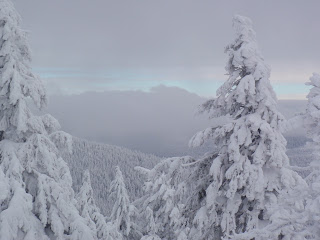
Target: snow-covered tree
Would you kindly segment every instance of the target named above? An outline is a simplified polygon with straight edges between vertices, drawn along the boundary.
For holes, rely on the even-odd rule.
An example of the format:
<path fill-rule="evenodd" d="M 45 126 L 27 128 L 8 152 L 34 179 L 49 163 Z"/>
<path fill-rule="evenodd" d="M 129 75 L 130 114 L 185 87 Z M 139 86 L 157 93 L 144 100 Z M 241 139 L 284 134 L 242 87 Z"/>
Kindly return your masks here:
<path fill-rule="evenodd" d="M 218 90 L 216 99 L 208 101 L 202 105 L 202 112 L 208 112 L 213 120 L 213 126 L 196 134 L 190 141 L 190 145 L 199 146 L 209 139 L 213 142 L 213 152 L 208 154 L 197 160 L 185 158 L 166 159 L 162 161 L 149 171 L 138 168 L 147 176 L 146 187 L 147 192 L 142 209 L 148 206 L 153 210 L 157 228 L 157 233 L 161 238 L 176 239 L 264 239 L 267 230 L 281 222 L 277 216 L 278 206 L 284 203 L 282 200 L 286 194 L 294 194 L 307 186 L 300 176 L 289 168 L 289 161 L 286 155 L 286 141 L 281 133 L 282 127 L 286 126 L 284 118 L 277 110 L 277 99 L 269 81 L 270 69 L 265 63 L 258 49 L 254 30 L 250 19 L 240 16 L 234 16 L 233 25 L 236 32 L 236 40 L 225 49 L 230 58 L 226 67 L 229 78 Z M 269 235 L 269 239 L 284 239 L 289 236 L 289 232 L 280 227 Z M 290 204 L 301 204 L 300 198 Z"/>
<path fill-rule="evenodd" d="M 116 240 L 117 239 L 122 239 L 121 234 L 114 229 L 116 228 L 111 227 L 106 223 L 105 218 L 100 212 L 99 208 L 96 205 L 93 196 L 93 190 L 91 186 L 90 174 L 88 170 L 86 170 L 83 175 L 83 183 L 77 196 L 78 208 L 81 215 L 86 221 L 86 225 L 88 225 L 92 231 L 96 234 L 97 239 L 108 239 L 108 238 Z"/>
<path fill-rule="evenodd" d="M 92 232 L 78 212 L 72 188 L 72 181 L 68 166 L 60 156 L 57 146 L 70 146 L 70 136 L 58 130 L 60 127 L 58 121 L 49 115 L 34 116 L 28 106 L 28 100 L 32 99 L 36 106 L 40 108 L 46 104 L 46 93 L 41 81 L 32 72 L 30 66 L 30 51 L 27 43 L 26 34 L 20 27 L 21 19 L 10 0 L 0 0 L 0 141 L 0 223 L 0 239 L 6 240 L 33 239 L 78 239 L 94 239 Z"/>
<path fill-rule="evenodd" d="M 209 174 L 210 167 L 214 158 L 218 155 L 214 153 L 209 153 L 196 160 L 190 157 L 178 157 L 165 159 L 160 162 L 151 170 L 139 167 L 134 168 L 146 177 L 145 188 L 146 195 L 142 200 L 143 202 L 140 207 L 142 211 L 150 207 L 155 221 L 155 226 L 156 234 L 162 239 L 175 239 L 179 240 L 192 239 L 198 239 L 201 233 L 194 226 L 201 228 L 208 222 L 208 216 L 200 214 L 201 211 L 196 212 L 204 205 L 206 194 L 206 190 L 210 184 L 211 178 Z M 144 224 L 143 230 L 148 232 L 148 225 Z M 212 226 L 212 231 L 216 232 L 216 227 Z"/>
<path fill-rule="evenodd" d="M 111 215 L 109 219 L 116 227 L 118 231 L 122 234 L 125 239 L 141 239 L 140 233 L 137 229 L 136 225 L 132 219 L 134 218 L 136 210 L 134 206 L 130 202 L 126 187 L 124 181 L 122 173 L 118 165 L 115 169 L 115 179 L 111 182 L 110 189 L 110 197 L 114 198 L 115 200 Z"/>
<path fill-rule="evenodd" d="M 306 130 L 307 136 L 314 141 L 308 143 L 308 146 L 313 150 L 314 158 L 315 160 L 307 167 L 301 167 L 300 170 L 306 170 L 310 172 L 306 179 L 309 186 L 301 187 L 298 189 L 294 189 L 283 195 L 277 210 L 273 217 L 272 222 L 265 230 L 263 239 L 269 239 L 273 232 L 280 232 L 284 235 L 283 239 L 320 239 L 320 230 L 319 225 L 320 213 L 319 209 L 320 205 L 320 127 L 319 123 L 320 117 L 320 75 L 315 72 L 306 85 L 313 86 L 307 96 L 308 102 L 306 111 L 303 117 L 304 123 Z"/>
<path fill-rule="evenodd" d="M 92 187 L 94 190 L 94 197 L 96 205 L 98 206 L 104 216 L 110 216 L 113 207 L 114 201 L 109 195 L 110 185 L 114 177 L 114 168 L 118 165 L 122 171 L 124 178 L 130 201 L 134 201 L 140 198 L 144 195 L 143 184 L 144 180 L 143 176 L 138 175 L 134 168 L 135 166 L 139 165 L 150 169 L 162 159 L 150 154 L 146 154 L 121 147 L 105 144 L 90 142 L 86 140 L 73 137 L 72 146 L 73 152 L 71 153 L 66 151 L 62 153 L 63 159 L 68 163 L 73 181 L 73 187 L 75 192 L 79 192 L 82 183 L 83 169 L 89 169 L 91 173 L 94 173 L 94 179 L 92 179 Z"/>
<path fill-rule="evenodd" d="M 217 98 L 203 104 L 203 111 L 208 111 L 212 118 L 225 117 L 225 124 L 217 127 L 211 127 L 195 135 L 190 141 L 190 145 L 195 146 L 200 145 L 208 139 L 212 139 L 215 145 L 219 149 L 217 157 L 212 161 L 209 173 L 211 182 L 205 192 L 205 199 L 202 206 L 195 215 L 197 219 L 207 219 L 201 224 L 194 225 L 192 232 L 196 233 L 191 239 L 206 239 L 235 239 L 236 235 L 256 229 L 268 222 L 278 201 L 279 194 L 297 185 L 304 183 L 298 174 L 289 169 L 289 162 L 286 153 L 286 141 L 280 132 L 285 118 L 277 111 L 277 99 L 269 81 L 270 69 L 265 63 L 257 47 L 256 36 L 250 19 L 238 15 L 233 18 L 233 24 L 236 34 L 236 40 L 226 48 L 229 58 L 226 69 L 230 78 L 217 90 Z M 214 231 L 216 226 L 219 231 Z"/>
<path fill-rule="evenodd" d="M 183 231 L 179 229 L 177 234 L 176 229 L 183 224 L 185 218 L 181 215 L 184 208 L 184 203 L 189 195 L 189 186 L 187 182 L 190 176 L 190 167 L 185 168 L 184 165 L 188 165 L 189 163 L 195 161 L 190 157 L 177 157 L 163 160 L 150 170 L 139 167 L 135 168 L 142 174 L 145 175 L 146 179 L 145 186 L 146 197 L 143 202 L 141 207 L 142 211 L 150 208 L 150 214 L 152 212 L 155 223 L 154 229 L 156 234 L 162 239 L 175 239 Z M 150 227 L 146 222 L 143 227 L 144 232 L 149 232 Z"/>
<path fill-rule="evenodd" d="M 320 151 L 320 75 L 314 72 L 312 77 L 310 77 L 310 82 L 307 82 L 306 85 L 312 86 L 308 95 L 307 96 L 308 102 L 305 117 L 305 126 L 307 131 L 307 136 L 313 140 L 312 144 L 315 148 L 319 148 L 319 153 Z"/>
<path fill-rule="evenodd" d="M 278 202 L 274 209 L 273 213 L 270 218 L 268 223 L 264 228 L 256 229 L 238 235 L 233 239 L 238 240 L 248 239 L 271 240 L 295 240 L 320 239 L 318 223 L 319 215 L 320 211 L 318 209 L 319 199 L 316 199 L 317 203 L 316 205 L 312 200 L 313 198 L 319 198 L 319 187 L 315 188 L 313 187 L 309 188 L 304 184 L 301 185 L 282 193 L 278 197 Z"/>
<path fill-rule="evenodd" d="M 141 239 L 142 240 L 160 240 L 160 239 L 156 234 L 156 226 L 155 221 L 153 216 L 153 212 L 151 208 L 150 210 L 150 207 L 147 207 L 144 212 L 145 222 L 145 226 L 144 226 L 146 233 Z"/>
<path fill-rule="evenodd" d="M 310 80 L 306 85 L 311 85 L 312 87 L 307 97 L 308 99 L 308 103 L 306 111 L 304 114 L 299 116 L 304 122 L 307 131 L 307 135 L 314 141 L 307 144 L 314 150 L 314 160 L 309 167 L 294 167 L 298 170 L 308 171 L 310 174 L 305 178 L 309 186 L 302 184 L 280 195 L 278 199 L 278 206 L 276 206 L 274 213 L 270 218 L 270 222 L 265 228 L 242 235 L 240 239 L 251 238 L 258 235 L 260 240 L 278 239 L 279 234 L 283 240 L 295 239 L 299 240 L 306 239 L 320 239 L 320 230 L 319 225 L 320 213 L 319 209 L 320 199 L 320 188 L 319 149 L 320 145 L 319 136 L 320 130 L 318 122 L 320 118 L 320 75 L 314 73 Z"/>
<path fill-rule="evenodd" d="M 311 162 L 309 167 L 310 173 L 306 179 L 309 184 L 310 185 L 314 184 L 320 176 L 320 122 L 319 124 L 320 116 L 320 75 L 317 73 L 313 73 L 306 85 L 311 86 L 310 92 L 307 96 L 308 101 L 306 110 L 304 116 L 303 114 L 304 120 L 304 126 L 306 130 L 307 135 L 312 141 L 307 143 L 307 145 L 312 151 L 314 161 Z"/>

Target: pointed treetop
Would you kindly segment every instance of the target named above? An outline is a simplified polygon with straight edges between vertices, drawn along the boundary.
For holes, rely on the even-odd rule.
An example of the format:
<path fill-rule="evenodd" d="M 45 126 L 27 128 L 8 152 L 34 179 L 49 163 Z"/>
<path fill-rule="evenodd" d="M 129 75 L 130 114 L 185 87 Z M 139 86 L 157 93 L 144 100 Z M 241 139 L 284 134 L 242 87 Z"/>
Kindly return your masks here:
<path fill-rule="evenodd" d="M 250 18 L 238 15 L 235 15 L 233 18 L 233 27 L 236 33 L 237 37 L 242 36 L 243 38 L 243 40 L 250 39 L 250 41 L 255 41 L 256 39 L 256 34 L 254 30 L 253 29 L 253 24 Z"/>
<path fill-rule="evenodd" d="M 89 170 L 85 170 L 83 173 L 82 180 L 82 185 L 80 190 L 78 194 L 78 196 L 82 196 L 84 202 L 89 201 L 93 203 L 94 205 L 93 194 L 93 190 L 91 184 L 90 174 Z"/>
<path fill-rule="evenodd" d="M 91 185 L 91 182 L 90 173 L 88 169 L 86 169 L 83 174 L 83 183 L 87 183 Z"/>
<path fill-rule="evenodd" d="M 115 175 L 119 178 L 123 180 L 123 176 L 119 166 L 116 166 L 115 169 Z"/>
<path fill-rule="evenodd" d="M 208 112 L 211 118 L 215 119 L 214 125 L 223 125 L 228 122 L 244 117 L 255 124 L 255 118 L 263 118 L 274 127 L 281 129 L 284 122 L 284 118 L 277 109 L 277 99 L 269 80 L 270 74 L 270 68 L 265 62 L 259 50 L 256 40 L 254 31 L 252 28 L 252 23 L 249 18 L 236 15 L 233 19 L 233 25 L 236 33 L 236 37 L 234 41 L 226 47 L 226 52 L 229 56 L 226 68 L 228 74 L 228 78 L 220 88 L 216 92 L 216 99 L 205 102 L 201 107 L 200 112 Z M 208 139 L 212 137 L 215 127 L 211 127 L 196 134 L 190 141 L 189 146 L 197 146 L 201 145 Z M 220 116 L 226 118 L 222 124 L 217 121 Z"/>
<path fill-rule="evenodd" d="M 254 31 L 252 22 L 249 18 L 237 15 L 233 19 L 233 29 L 234 27 L 236 37 L 232 44 L 226 47 L 226 52 L 229 53 L 230 58 L 229 62 L 226 67 L 226 69 L 232 77 L 232 73 L 236 72 L 236 74 L 239 74 L 242 78 L 251 73 L 256 81 L 263 77 L 270 78 L 270 70 L 268 66 L 264 62 L 264 60 L 260 52 L 257 44 L 256 35 L 255 31 Z M 241 70 L 239 72 L 236 70 Z"/>

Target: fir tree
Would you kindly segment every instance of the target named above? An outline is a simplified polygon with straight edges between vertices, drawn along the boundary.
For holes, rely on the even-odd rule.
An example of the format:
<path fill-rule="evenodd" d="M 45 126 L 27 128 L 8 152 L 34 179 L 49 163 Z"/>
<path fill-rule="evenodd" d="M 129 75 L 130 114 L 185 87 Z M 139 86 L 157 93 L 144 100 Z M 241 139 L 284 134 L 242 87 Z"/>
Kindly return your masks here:
<path fill-rule="evenodd" d="M 306 85 L 312 86 L 308 95 L 307 96 L 308 102 L 305 116 L 305 120 L 304 124 L 307 131 L 307 136 L 313 140 L 312 144 L 316 149 L 320 149 L 320 97 L 320 75 L 316 73 L 313 73 L 313 75 L 310 79 L 310 82 L 307 82 Z M 318 155 L 320 152 L 320 150 L 319 150 Z"/>
<path fill-rule="evenodd" d="M 307 135 L 307 136 L 314 141 L 308 143 L 308 147 L 312 149 L 315 160 L 309 164 L 311 166 L 299 168 L 302 170 L 307 170 L 310 172 L 306 179 L 308 185 L 291 191 L 283 196 L 281 203 L 273 218 L 274 220 L 268 228 L 269 232 L 281 232 L 285 239 L 320 239 L 320 229 L 318 225 L 318 220 L 320 217 L 319 205 L 320 201 L 320 127 L 319 123 L 320 117 L 320 74 L 314 73 L 310 80 L 306 85 L 312 86 L 308 95 L 307 96 L 308 102 L 306 111 L 303 117 Z"/>
<path fill-rule="evenodd" d="M 212 118 L 224 117 L 228 120 L 221 126 L 209 128 L 195 135 L 190 142 L 193 146 L 201 145 L 207 139 L 212 138 L 219 150 L 218 155 L 213 161 L 210 170 L 211 182 L 206 191 L 206 203 L 197 211 L 200 217 L 207 216 L 208 222 L 200 228 L 195 226 L 202 234 L 201 239 L 213 239 L 218 238 L 235 239 L 235 235 L 251 231 L 258 228 L 261 222 L 268 221 L 276 204 L 280 193 L 304 181 L 297 174 L 289 169 L 289 162 L 286 153 L 286 141 L 280 132 L 284 121 L 283 116 L 278 112 L 276 97 L 270 83 L 270 69 L 265 63 L 258 49 L 254 30 L 250 19 L 240 16 L 235 16 L 232 21 L 236 34 L 236 40 L 226 48 L 229 58 L 226 69 L 230 78 L 217 90 L 217 98 L 203 104 L 203 111 L 209 112 Z M 220 236 L 210 237 L 215 234 L 211 231 L 214 226 L 220 227 Z"/>
<path fill-rule="evenodd" d="M 199 146 L 209 139 L 213 142 L 213 152 L 209 153 L 197 160 L 182 158 L 164 160 L 149 171 L 144 171 L 147 178 L 146 186 L 148 190 L 143 207 L 148 206 L 153 210 L 160 238 L 197 240 L 222 239 L 249 239 L 254 238 L 261 239 L 267 231 L 259 231 L 266 225 L 270 226 L 276 216 L 276 210 L 281 198 L 296 186 L 305 186 L 305 183 L 298 174 L 289 169 L 289 161 L 286 155 L 286 141 L 281 133 L 285 120 L 277 109 L 277 101 L 269 80 L 270 74 L 270 69 L 264 62 L 258 49 L 254 30 L 250 19 L 240 16 L 234 16 L 233 25 L 236 32 L 236 40 L 225 49 L 230 58 L 226 67 L 229 78 L 218 90 L 216 99 L 208 101 L 202 105 L 202 111 L 210 114 L 214 126 L 198 133 L 190 140 L 190 145 Z M 284 236 L 282 230 L 272 233 L 272 237 L 279 238 Z"/>
<path fill-rule="evenodd" d="M 160 240 L 160 239 L 156 234 L 156 226 L 155 221 L 153 216 L 153 212 L 148 206 L 145 211 L 145 228 L 146 232 L 145 236 L 142 237 L 141 240 Z"/>
<path fill-rule="evenodd" d="M 182 214 L 183 212 L 185 200 L 189 197 L 191 184 L 187 184 L 192 181 L 190 177 L 191 175 L 191 168 L 183 166 L 195 161 L 190 157 L 177 157 L 163 160 L 150 170 L 136 166 L 136 170 L 146 177 L 145 188 L 146 195 L 141 207 L 143 211 L 150 208 L 150 214 L 152 213 L 155 222 L 154 230 L 156 235 L 163 239 L 176 239 L 184 230 L 179 228 L 185 220 Z M 143 227 L 144 231 L 148 233 L 151 226 L 146 222 Z"/>
<path fill-rule="evenodd" d="M 260 240 L 278 239 L 279 234 L 284 239 L 320 239 L 320 230 L 318 226 L 318 220 L 320 216 L 319 206 L 320 200 L 320 194 L 319 149 L 320 145 L 319 136 L 320 131 L 318 122 L 320 110 L 320 75 L 315 73 L 305 85 L 311 85 L 312 87 L 307 97 L 308 101 L 306 112 L 302 115 L 298 116 L 305 121 L 304 122 L 307 131 L 307 136 L 314 141 L 307 143 L 314 153 L 315 161 L 311 162 L 311 165 L 306 167 L 295 167 L 296 169 L 304 171 L 310 172 L 306 179 L 309 186 L 301 184 L 279 196 L 278 205 L 271 218 L 270 224 L 260 231 L 247 234 L 246 237 L 252 237 L 258 235 Z"/>
<path fill-rule="evenodd" d="M 130 202 L 126 187 L 124 181 L 122 173 L 118 165 L 115 169 L 115 178 L 112 182 L 110 188 L 110 197 L 114 198 L 115 201 L 110 218 L 111 222 L 123 236 L 126 239 L 141 239 L 141 232 L 137 230 L 137 226 L 132 220 L 135 214 L 136 210 L 134 206 Z"/>
<path fill-rule="evenodd" d="M 72 187 L 72 181 L 68 167 L 58 153 L 57 145 L 70 145 L 70 136 L 59 131 L 59 122 L 49 115 L 33 116 L 26 101 L 31 98 L 37 107 L 43 107 L 46 103 L 46 92 L 41 82 L 32 72 L 30 66 L 30 51 L 27 43 L 26 34 L 20 27 L 21 19 L 10 0 L 0 0 L 0 114 L 0 176 L 1 180 L 0 185 L 1 192 L 0 203 L 0 239 L 8 240 L 31 239 L 87 239 L 94 239 L 92 233 L 77 210 Z"/>
<path fill-rule="evenodd" d="M 97 239 L 108 239 L 108 238 L 116 240 L 117 239 L 122 239 L 121 233 L 114 231 L 116 229 L 106 223 L 105 218 L 100 212 L 99 208 L 96 205 L 93 196 L 93 190 L 91 186 L 90 174 L 88 170 L 86 170 L 83 175 L 83 183 L 78 194 L 77 193 L 78 208 L 81 215 L 87 221 L 86 225 L 88 225 L 92 231 L 96 234 Z"/>

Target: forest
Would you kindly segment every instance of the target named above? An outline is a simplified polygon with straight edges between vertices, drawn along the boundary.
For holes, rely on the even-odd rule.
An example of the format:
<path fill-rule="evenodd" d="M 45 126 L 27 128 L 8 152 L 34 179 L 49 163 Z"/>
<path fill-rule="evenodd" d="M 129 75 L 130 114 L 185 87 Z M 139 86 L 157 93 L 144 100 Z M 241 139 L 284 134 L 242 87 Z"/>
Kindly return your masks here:
<path fill-rule="evenodd" d="M 33 71 L 31 65 L 31 52 L 28 42 L 28 33 L 22 29 L 21 18 L 11 0 L 0 0 L 0 219 L 0 240 L 91 240 L 95 239 L 118 240 L 160 240 L 285 240 L 320 239 L 319 219 L 320 183 L 320 166 L 319 162 L 320 144 L 320 75 L 314 72 L 306 84 L 310 87 L 306 109 L 287 120 L 278 109 L 277 97 L 270 82 L 271 68 L 265 61 L 259 48 L 251 19 L 236 14 L 232 20 L 234 39 L 224 48 L 227 57 L 225 82 L 218 88 L 215 98 L 206 101 L 199 108 L 199 113 L 209 114 L 211 125 L 195 134 L 189 141 L 189 146 L 194 148 L 208 144 L 206 153 L 198 156 L 180 156 L 165 158 L 120 147 L 87 141 L 72 136 L 62 130 L 58 120 L 49 114 L 36 115 L 30 106 L 30 100 L 39 110 L 47 105 L 47 93 L 42 81 Z M 308 138 L 298 139 L 283 136 L 287 131 L 294 131 L 298 127 L 304 127 Z"/>

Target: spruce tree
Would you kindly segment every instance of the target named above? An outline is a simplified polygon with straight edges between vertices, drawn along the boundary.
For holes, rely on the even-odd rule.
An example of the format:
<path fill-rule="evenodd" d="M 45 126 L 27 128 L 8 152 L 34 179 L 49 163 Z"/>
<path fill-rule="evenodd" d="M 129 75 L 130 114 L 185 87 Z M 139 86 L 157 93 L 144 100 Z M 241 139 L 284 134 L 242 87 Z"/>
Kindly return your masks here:
<path fill-rule="evenodd" d="M 78 239 L 89 240 L 95 238 L 76 208 L 76 204 L 72 187 L 72 181 L 68 166 L 60 156 L 57 145 L 70 145 L 70 135 L 58 131 L 60 127 L 58 121 L 49 115 L 39 116 L 33 115 L 28 106 L 28 100 L 32 99 L 35 105 L 40 108 L 46 105 L 46 92 L 39 78 L 32 73 L 30 65 L 31 57 L 26 34 L 20 27 L 21 19 L 10 0 L 0 0 L 0 7 L 0 146 L 0 187 L 1 191 L 0 202 L 0 239 L 6 240 L 35 239 Z"/>
<path fill-rule="evenodd" d="M 186 219 L 183 215 L 186 200 L 190 195 L 190 186 L 194 185 L 191 178 L 191 167 L 184 167 L 195 160 L 190 157 L 176 157 L 163 160 L 150 170 L 139 167 L 135 169 L 146 177 L 145 188 L 146 195 L 141 207 L 142 211 L 150 208 L 150 214 L 152 213 L 155 223 L 154 230 L 156 235 L 163 239 L 177 239 L 178 236 L 184 234 L 185 229 L 180 229 Z M 148 223 L 143 225 L 144 232 L 150 232 L 150 227 Z"/>
<path fill-rule="evenodd" d="M 310 144 L 314 147 L 320 149 L 320 76 L 318 73 L 313 73 L 313 77 L 310 77 L 310 81 L 306 83 L 306 85 L 311 86 L 310 92 L 307 96 L 308 102 L 305 117 L 305 124 L 304 124 L 307 131 L 307 136 L 313 140 L 314 141 Z M 318 155 L 320 153 L 319 149 Z"/>
<path fill-rule="evenodd" d="M 110 197 L 116 200 L 115 201 L 109 220 L 122 235 L 126 239 L 141 239 L 141 234 L 133 220 L 135 216 L 136 209 L 130 202 L 127 190 L 124 181 L 122 173 L 118 165 L 115 169 L 115 177 L 110 186 Z"/>
<path fill-rule="evenodd" d="M 153 215 L 153 211 L 148 207 L 147 207 L 144 214 L 145 216 L 145 225 L 144 227 L 146 231 L 145 235 L 140 239 L 142 240 L 160 240 L 160 239 L 156 234 L 156 226 L 155 221 Z"/>
<path fill-rule="evenodd" d="M 303 179 L 295 172 L 289 169 L 289 160 L 286 154 L 286 141 L 281 132 L 285 122 L 284 118 L 277 109 L 277 99 L 270 83 L 270 69 L 265 63 L 258 49 L 255 33 L 250 19 L 240 16 L 235 16 L 232 23 L 237 37 L 226 49 L 229 59 L 226 68 L 229 78 L 218 90 L 216 99 L 208 101 L 202 105 L 201 112 L 208 112 L 213 120 L 213 126 L 206 129 L 196 134 L 190 141 L 190 146 L 200 146 L 210 138 L 213 145 L 213 151 L 196 160 L 185 158 L 179 158 L 163 160 L 150 171 L 140 169 L 147 177 L 147 193 L 143 207 L 149 206 L 153 211 L 157 226 L 157 233 L 161 238 L 198 240 L 243 239 L 249 239 L 253 238 L 262 239 L 266 232 L 266 225 L 270 226 L 276 218 L 276 211 L 283 196 L 297 186 L 305 186 Z M 283 239 L 283 234 L 282 230 L 272 233 L 272 237 Z"/>
<path fill-rule="evenodd" d="M 320 130 L 319 126 L 320 112 L 320 75 L 315 73 L 306 84 L 312 86 L 311 90 L 307 96 L 308 100 L 307 108 L 305 113 L 300 115 L 299 117 L 304 120 L 307 136 L 314 141 L 307 144 L 311 149 L 313 151 L 315 160 L 308 167 L 295 167 L 298 169 L 309 173 L 305 179 L 309 185 L 303 184 L 299 185 L 287 192 L 279 196 L 279 203 L 271 218 L 270 223 L 263 229 L 257 232 L 251 234 L 251 236 L 259 236 L 260 240 L 278 239 L 277 236 L 281 235 L 283 239 L 320 239 L 320 231 L 318 224 L 318 220 L 320 216 L 319 206 L 320 200 L 320 178 L 319 149 L 320 145 L 319 136 Z"/>
<path fill-rule="evenodd" d="M 260 227 L 262 222 L 267 222 L 277 203 L 279 194 L 304 181 L 296 173 L 289 169 L 289 161 L 286 153 L 286 141 L 280 132 L 285 118 L 277 111 L 277 103 L 276 96 L 270 84 L 270 69 L 259 52 L 251 20 L 241 16 L 234 16 L 233 25 L 236 35 L 236 39 L 226 49 L 229 58 L 226 68 L 229 78 L 217 91 L 217 98 L 203 104 L 203 111 L 209 112 L 212 118 L 224 117 L 226 120 L 224 125 L 209 128 L 195 135 L 191 140 L 190 144 L 194 146 L 200 145 L 208 139 L 212 139 L 218 149 L 218 156 L 213 160 L 209 173 L 211 177 L 210 183 L 206 191 L 206 203 L 196 212 L 202 217 L 207 216 L 208 222 L 200 228 L 195 226 L 201 233 L 201 239 L 235 239 L 235 235 L 251 231 Z M 220 229 L 220 236 L 214 236 L 212 230 L 215 225 Z"/>
<path fill-rule="evenodd" d="M 310 92 L 307 96 L 308 101 L 306 111 L 303 117 L 307 135 L 313 141 L 307 143 L 307 147 L 313 151 L 314 159 L 308 167 L 301 167 L 301 170 L 306 170 L 310 172 L 305 179 L 309 185 L 302 188 L 296 189 L 283 196 L 282 203 L 274 217 L 274 222 L 269 227 L 270 232 L 275 232 L 280 230 L 286 238 L 284 239 L 320 239 L 320 230 L 318 222 L 320 215 L 319 207 L 320 201 L 320 127 L 319 123 L 320 117 L 320 75 L 317 73 L 313 73 L 306 85 L 311 86 Z"/>
<path fill-rule="evenodd" d="M 118 239 L 122 239 L 121 233 L 114 231 L 116 229 L 106 223 L 105 218 L 100 212 L 99 208 L 96 206 L 93 195 L 93 190 L 91 186 L 90 174 L 87 169 L 83 174 L 83 182 L 79 192 L 77 195 L 78 208 L 81 215 L 85 220 L 86 218 L 86 223 L 95 234 L 97 239 L 102 239 L 104 240 L 109 238 L 114 240 Z"/>

